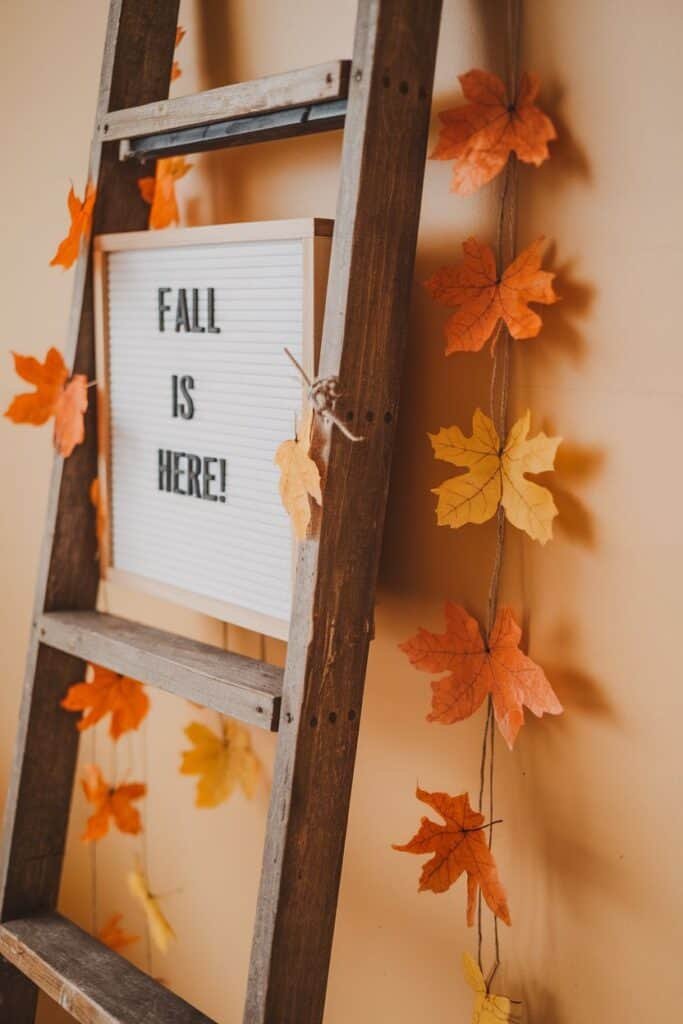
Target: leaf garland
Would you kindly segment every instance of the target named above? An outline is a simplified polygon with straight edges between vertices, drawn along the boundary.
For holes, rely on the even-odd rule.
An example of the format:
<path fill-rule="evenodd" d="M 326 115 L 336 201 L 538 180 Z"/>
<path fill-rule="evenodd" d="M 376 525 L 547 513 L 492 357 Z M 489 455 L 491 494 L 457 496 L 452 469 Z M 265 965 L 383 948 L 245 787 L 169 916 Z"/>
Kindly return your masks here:
<path fill-rule="evenodd" d="M 535 104 L 541 83 L 536 75 L 525 72 L 521 77 L 516 96 L 510 101 L 505 85 L 497 75 L 482 70 L 474 69 L 458 77 L 468 104 L 439 113 L 441 125 L 438 143 L 431 155 L 433 159 L 454 161 L 452 191 L 462 195 L 469 195 L 489 182 L 501 172 L 513 152 L 524 162 L 540 166 L 549 156 L 548 143 L 557 137 L 552 121 Z"/>
<path fill-rule="evenodd" d="M 155 176 L 144 177 L 138 180 L 138 186 L 142 199 L 151 206 L 149 220 L 149 229 L 163 229 L 179 223 L 179 211 L 175 188 L 176 182 L 186 175 L 193 165 L 182 156 L 158 159 L 156 165 Z"/>
<path fill-rule="evenodd" d="M 540 269 L 545 238 L 540 237 L 515 258 L 502 274 L 498 274 L 494 250 L 471 236 L 463 243 L 464 259 L 458 265 L 439 268 L 424 284 L 435 302 L 448 307 L 459 307 L 445 323 L 446 355 L 461 351 L 478 351 L 493 337 L 492 350 L 497 340 L 496 329 L 502 321 L 514 339 L 536 338 L 543 324 L 540 316 L 529 307 L 529 303 L 551 305 L 558 301 L 552 284 L 555 274 Z"/>
<path fill-rule="evenodd" d="M 67 235 L 59 244 L 55 254 L 50 262 L 50 266 L 61 266 L 65 269 L 69 269 L 77 259 L 80 251 L 82 239 L 88 236 L 91 226 L 96 196 L 96 191 L 94 185 L 88 181 L 83 201 L 79 200 L 75 193 L 72 185 L 68 194 L 67 203 L 70 219 L 70 226 Z"/>
<path fill-rule="evenodd" d="M 508 746 L 512 749 L 519 730 L 524 722 L 524 706 L 539 718 L 544 714 L 560 714 L 563 709 L 542 669 L 520 650 L 521 631 L 510 608 L 500 609 L 487 643 L 478 624 L 462 607 L 451 602 L 445 602 L 446 633 L 437 634 L 421 628 L 415 636 L 399 646 L 415 668 L 425 673 L 449 673 L 432 683 L 432 712 L 427 716 L 429 721 L 450 724 L 466 719 L 476 712 L 488 695 L 492 696 L 496 722 Z"/>
<path fill-rule="evenodd" d="M 176 938 L 174 930 L 162 911 L 158 897 L 152 894 L 146 877 L 141 868 L 137 867 L 128 873 L 127 877 L 129 889 L 143 910 L 153 943 L 162 953 L 166 953 L 172 940 Z"/>
<path fill-rule="evenodd" d="M 435 458 L 465 469 L 465 473 L 450 478 L 432 490 L 437 496 L 437 525 L 458 528 L 469 523 L 480 524 L 490 519 L 502 504 L 508 521 L 544 545 L 552 536 L 552 522 L 558 511 L 549 489 L 525 478 L 527 473 L 537 474 L 554 469 L 555 454 L 562 438 L 547 436 L 542 432 L 529 439 L 530 415 L 529 410 L 511 427 L 503 447 L 492 420 L 477 408 L 473 416 L 471 436 L 467 436 L 456 426 L 441 429 L 436 435 L 429 435 Z"/>
<path fill-rule="evenodd" d="M 464 976 L 467 983 L 474 992 L 474 1004 L 471 1024 L 506 1024 L 511 1021 L 512 1001 L 507 997 L 493 994 L 488 991 L 487 985 L 480 967 L 471 955 L 465 952 L 462 959 Z"/>
<path fill-rule="evenodd" d="M 182 69 L 177 59 L 174 59 L 172 64 L 171 77 L 171 82 L 175 81 L 182 76 Z M 176 51 L 186 34 L 186 30 L 182 26 L 178 25 L 176 31 L 175 44 L 174 48 Z"/>
<path fill-rule="evenodd" d="M 541 236 L 513 259 L 502 252 L 514 253 L 514 209 L 511 197 L 516 182 L 515 158 L 539 166 L 548 158 L 548 143 L 557 136 L 552 122 L 536 104 L 540 84 L 534 74 L 522 74 L 516 95 L 510 97 L 500 77 L 475 69 L 460 77 L 466 104 L 440 113 L 441 130 L 432 158 L 454 161 L 452 190 L 466 196 L 506 170 L 498 219 L 497 258 L 493 248 L 470 236 L 463 244 L 464 259 L 456 265 L 439 268 L 424 284 L 434 301 L 454 311 L 445 323 L 446 353 L 480 351 L 490 339 L 494 362 L 491 383 L 491 417 L 476 409 L 469 438 L 456 425 L 429 435 L 435 456 L 465 471 L 437 486 L 437 524 L 456 528 L 497 518 L 496 548 L 489 588 L 486 630 L 458 604 L 445 602 L 446 630 L 441 634 L 422 629 L 399 646 L 417 670 L 440 675 L 432 681 L 432 704 L 428 721 L 449 724 L 468 718 L 487 702 L 481 761 L 479 807 L 483 806 L 486 774 L 489 779 L 489 810 L 492 819 L 495 721 L 511 750 L 524 720 L 525 707 L 538 716 L 562 713 L 563 709 L 542 669 L 520 649 L 521 631 L 510 608 L 497 609 L 506 519 L 544 545 L 550 538 L 557 510 L 550 490 L 526 477 L 552 470 L 560 439 L 541 432 L 529 438 L 531 416 L 529 410 L 507 431 L 510 341 L 537 337 L 544 323 L 532 304 L 551 305 L 557 301 L 552 274 L 542 269 L 544 240 Z M 495 821 L 485 822 L 482 812 L 471 809 L 468 794 L 428 793 L 418 787 L 417 797 L 442 815 L 445 825 L 423 816 L 418 832 L 398 851 L 433 855 L 424 865 L 418 888 L 444 893 L 465 872 L 468 881 L 467 922 L 471 925 L 479 905 L 478 963 L 466 952 L 463 958 L 464 977 L 474 993 L 472 1024 L 512 1021 L 512 1000 L 490 990 L 500 959 L 498 919 L 510 923 L 507 901 L 491 850 Z M 482 970 L 482 897 L 493 913 L 495 963 L 486 979 Z M 508 9 L 508 61 L 513 69 L 518 60 L 520 6 L 513 0 Z"/>
<path fill-rule="evenodd" d="M 445 892 L 465 873 L 467 878 L 467 909 L 466 918 L 468 926 L 474 925 L 478 889 L 494 914 L 510 926 L 511 922 L 505 891 L 499 878 L 495 861 L 487 843 L 483 815 L 471 808 L 468 794 L 464 793 L 454 797 L 442 792 L 430 793 L 418 787 L 415 795 L 444 818 L 444 824 L 437 823 L 426 817 L 422 817 L 419 831 L 404 845 L 394 845 L 394 850 L 420 855 L 432 853 L 432 857 L 423 867 L 419 883 L 419 891 L 430 890 L 435 893 Z"/>
<path fill-rule="evenodd" d="M 42 425 L 54 417 L 53 443 L 57 453 L 66 458 L 70 456 L 76 446 L 83 442 L 85 435 L 84 417 L 88 406 L 86 375 L 76 374 L 69 380 L 69 373 L 61 353 L 53 346 L 48 352 L 43 363 L 31 356 L 24 356 L 13 352 L 14 368 L 19 377 L 33 385 L 36 390 L 16 395 L 3 415 L 16 424 Z"/>
<path fill-rule="evenodd" d="M 82 711 L 82 717 L 76 725 L 80 732 L 90 728 L 107 715 L 111 715 L 109 731 L 111 738 L 115 740 L 128 731 L 137 729 L 149 711 L 149 699 L 144 691 L 143 684 L 138 681 L 99 666 L 90 666 L 93 670 L 93 677 L 91 681 L 78 682 L 70 686 L 65 697 L 61 702 L 61 706 L 69 711 Z"/>
<path fill-rule="evenodd" d="M 300 540 L 305 539 L 311 519 L 310 498 L 318 505 L 322 506 L 321 479 L 319 469 L 309 453 L 313 412 L 309 408 L 303 416 L 295 439 L 286 440 L 280 444 L 276 452 L 274 461 L 280 470 L 279 490 L 282 502 L 290 517 L 296 538 Z"/>
<path fill-rule="evenodd" d="M 147 789 L 146 785 L 141 783 L 132 783 L 114 786 L 106 782 L 99 767 L 95 765 L 88 765 L 85 770 L 82 785 L 86 798 L 94 807 L 94 811 L 88 820 L 86 830 L 82 837 L 83 842 L 97 841 L 107 836 L 111 818 L 119 831 L 134 835 L 142 832 L 142 824 L 139 811 L 132 805 L 132 801 L 140 799 L 146 795 Z"/>
<path fill-rule="evenodd" d="M 193 748 L 182 753 L 181 774 L 199 776 L 196 789 L 195 805 L 200 808 L 213 808 L 228 800 L 238 784 L 247 798 L 253 798 L 261 772 L 261 765 L 252 748 L 249 730 L 235 720 L 226 717 L 222 719 L 222 735 L 217 734 L 205 725 L 196 721 L 189 724 L 184 731 Z"/>
<path fill-rule="evenodd" d="M 126 932 L 121 925 L 123 918 L 122 913 L 115 913 L 109 917 L 97 934 L 99 941 L 114 951 L 118 951 L 139 941 L 139 936 Z"/>

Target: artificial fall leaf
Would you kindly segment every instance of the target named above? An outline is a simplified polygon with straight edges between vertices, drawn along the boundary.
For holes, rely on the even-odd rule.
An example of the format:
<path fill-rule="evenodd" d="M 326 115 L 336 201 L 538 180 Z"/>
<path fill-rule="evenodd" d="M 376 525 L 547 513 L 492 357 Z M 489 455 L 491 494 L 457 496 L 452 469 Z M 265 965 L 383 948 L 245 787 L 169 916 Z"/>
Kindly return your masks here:
<path fill-rule="evenodd" d="M 407 844 L 393 846 L 396 850 L 420 855 L 432 852 L 433 857 L 424 864 L 419 884 L 419 891 L 431 890 L 436 893 L 446 892 L 464 872 L 467 876 L 467 923 L 470 927 L 474 922 L 478 891 L 481 889 L 482 896 L 494 914 L 507 924 L 511 924 L 505 891 L 498 876 L 496 865 L 483 828 L 484 816 L 470 807 L 468 793 L 453 797 L 444 793 L 429 793 L 418 787 L 416 792 L 417 798 L 438 812 L 445 819 L 445 824 L 435 823 L 425 816 L 421 820 L 420 829 Z"/>
<path fill-rule="evenodd" d="M 471 1024 L 506 1024 L 510 1021 L 512 1008 L 510 999 L 504 996 L 494 995 L 488 991 L 482 972 L 478 964 L 466 951 L 463 955 L 463 970 L 466 981 L 475 993 L 473 1012 Z"/>
<path fill-rule="evenodd" d="M 143 200 L 151 205 L 149 221 L 149 227 L 155 229 L 163 229 L 179 222 L 179 213 L 175 189 L 175 182 L 184 176 L 193 166 L 182 156 L 158 159 L 156 166 L 155 177 L 146 177 L 138 180 L 138 186 Z"/>
<path fill-rule="evenodd" d="M 161 910 L 158 899 L 151 892 L 146 878 L 141 869 L 137 868 L 129 872 L 128 877 L 129 889 L 141 905 L 146 917 L 152 940 L 158 949 L 163 953 L 167 951 L 171 940 L 175 939 L 175 934 L 170 924 Z"/>
<path fill-rule="evenodd" d="M 96 190 L 92 184 L 88 183 L 86 187 L 84 201 L 79 200 L 71 186 L 67 201 L 71 222 L 68 234 L 59 245 L 54 257 L 50 262 L 51 266 L 59 265 L 67 269 L 71 267 L 78 257 L 82 238 L 88 235 L 91 223 L 96 194 Z"/>
<path fill-rule="evenodd" d="M 102 500 L 99 478 L 94 478 L 91 483 L 89 494 L 90 500 L 95 510 L 95 527 L 98 550 L 101 556 L 102 551 L 107 529 L 107 511 L 105 503 Z"/>
<path fill-rule="evenodd" d="M 239 723 L 226 717 L 223 721 L 223 735 L 219 736 L 208 727 L 198 722 L 192 722 L 184 731 L 193 746 L 192 750 L 183 752 L 180 770 L 182 774 L 199 776 L 195 803 L 197 807 L 208 808 L 217 806 L 228 799 L 239 782 L 246 797 L 251 798 L 254 794 L 261 770 L 259 761 L 251 746 L 250 732 Z"/>
<path fill-rule="evenodd" d="M 118 951 L 138 941 L 140 937 L 127 932 L 120 926 L 124 916 L 120 913 L 116 913 L 110 917 L 97 934 L 98 940 L 114 951 Z"/>
<path fill-rule="evenodd" d="M 463 244 L 464 260 L 454 266 L 441 267 L 424 285 L 436 302 L 448 307 L 456 307 L 456 311 L 448 319 L 444 327 L 447 355 L 459 351 L 479 351 L 493 335 L 495 344 L 498 324 L 502 321 L 514 339 L 536 338 L 542 326 L 541 317 L 529 307 L 529 303 L 554 304 L 558 299 L 552 284 L 555 274 L 540 270 L 544 238 L 540 237 L 517 256 L 500 277 L 497 270 L 495 254 L 491 247 L 470 236 Z"/>
<path fill-rule="evenodd" d="M 86 767 L 82 785 L 87 800 L 94 805 L 94 812 L 88 820 L 86 830 L 81 838 L 85 842 L 101 840 L 109 831 L 110 817 L 121 832 L 135 835 L 141 833 L 142 825 L 139 811 L 132 805 L 132 801 L 140 799 L 146 795 L 147 789 L 144 783 L 132 783 L 113 787 L 105 781 L 98 766 L 91 765 Z"/>
<path fill-rule="evenodd" d="M 438 495 L 437 524 L 457 528 L 469 523 L 483 523 L 494 515 L 500 502 L 504 508 L 507 520 L 544 545 L 552 536 L 552 521 L 558 512 L 549 489 L 527 479 L 525 473 L 541 473 L 553 469 L 555 456 L 561 437 L 547 437 L 543 431 L 529 439 L 530 415 L 529 410 L 512 426 L 503 447 L 491 419 L 478 409 L 473 415 L 472 436 L 467 438 L 458 427 L 443 428 L 435 435 L 429 435 L 436 458 L 466 469 L 465 473 L 448 479 L 432 492 Z"/>
<path fill-rule="evenodd" d="M 524 706 L 540 718 L 544 713 L 560 714 L 563 709 L 542 669 L 519 649 L 521 631 L 509 608 L 500 609 L 497 616 L 487 645 L 477 622 L 460 606 L 447 601 L 445 608 L 446 630 L 445 634 L 436 634 L 421 628 L 413 638 L 399 645 L 415 668 L 428 673 L 449 672 L 446 676 L 432 682 L 432 710 L 427 720 L 449 724 L 465 719 L 476 711 L 488 695 L 492 696 L 495 717 L 502 734 L 511 750 L 524 719 Z"/>
<path fill-rule="evenodd" d="M 84 415 L 87 409 L 87 378 L 81 374 L 74 375 L 68 383 L 68 370 L 61 354 L 56 348 L 50 348 L 43 364 L 34 358 L 12 353 L 17 374 L 35 387 L 35 391 L 18 394 L 13 400 L 4 415 L 15 423 L 27 423 L 33 425 L 42 425 L 54 416 L 54 446 L 60 455 L 68 458 L 76 445 L 81 444 L 85 436 Z"/>
<path fill-rule="evenodd" d="M 472 70 L 459 77 L 467 105 L 440 113 L 441 128 L 437 145 L 430 157 L 442 160 L 454 160 L 453 191 L 462 195 L 470 194 L 494 178 L 505 166 L 512 151 L 524 162 L 539 166 L 549 157 L 547 143 L 557 137 L 552 121 L 535 105 L 540 85 L 538 76 L 525 72 L 521 77 L 516 98 L 510 103 L 504 84 L 498 76 L 481 70 Z"/>
<path fill-rule="evenodd" d="M 83 711 L 83 716 L 76 726 L 81 731 L 94 725 L 106 715 L 111 713 L 109 733 L 111 737 L 116 740 L 127 731 L 137 729 L 149 710 L 149 699 L 145 693 L 142 684 L 138 681 L 98 666 L 93 666 L 94 674 L 91 682 L 79 682 L 69 687 L 66 697 L 61 701 L 61 706 L 70 711 Z"/>
<path fill-rule="evenodd" d="M 65 458 L 69 456 L 77 445 L 83 442 L 85 435 L 84 417 L 88 407 L 87 386 L 87 377 L 82 374 L 75 374 L 66 386 L 59 400 L 55 414 L 54 437 L 54 446 L 57 452 Z"/>
<path fill-rule="evenodd" d="M 172 66 L 171 77 L 171 81 L 177 80 L 182 74 L 182 70 L 178 61 L 174 59 Z M 175 50 L 179 46 L 186 34 L 186 30 L 181 26 L 177 26 L 175 41 Z"/>
<path fill-rule="evenodd" d="M 320 506 L 322 502 L 320 475 L 319 469 L 309 454 L 312 414 L 310 410 L 304 418 L 297 435 L 296 439 L 284 441 L 278 448 L 274 460 L 281 472 L 279 487 L 282 502 L 290 517 L 296 537 L 300 540 L 304 540 L 311 518 L 310 497 Z"/>

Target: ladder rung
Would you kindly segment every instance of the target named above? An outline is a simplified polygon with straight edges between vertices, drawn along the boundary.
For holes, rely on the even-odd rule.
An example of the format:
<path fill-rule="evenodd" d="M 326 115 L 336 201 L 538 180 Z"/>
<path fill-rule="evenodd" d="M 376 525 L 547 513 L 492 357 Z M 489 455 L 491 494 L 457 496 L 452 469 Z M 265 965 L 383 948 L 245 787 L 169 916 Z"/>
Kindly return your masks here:
<path fill-rule="evenodd" d="M 134 139 L 121 140 L 119 156 L 121 160 L 157 158 L 238 146 L 335 130 L 343 127 L 347 108 L 347 99 L 330 102 L 217 122 L 204 126 L 191 127 L 158 134 L 145 135 Z"/>
<path fill-rule="evenodd" d="M 116 671 L 241 720 L 267 729 L 276 730 L 278 726 L 283 673 L 280 668 L 200 642 L 107 614 L 89 611 L 48 612 L 40 618 L 39 639 L 46 645 L 108 669 Z"/>
<path fill-rule="evenodd" d="M 351 62 L 338 60 L 241 83 L 234 84 L 192 95 L 174 98 L 111 112 L 105 115 L 96 127 L 103 142 L 137 138 L 144 135 L 167 132 L 238 118 L 270 113 L 285 109 L 326 103 L 347 98 Z"/>
<path fill-rule="evenodd" d="M 0 953 L 58 1004 L 82 1024 L 160 1024 L 214 1024 L 210 1019 L 72 923 L 55 913 L 3 923 L 0 927 Z"/>

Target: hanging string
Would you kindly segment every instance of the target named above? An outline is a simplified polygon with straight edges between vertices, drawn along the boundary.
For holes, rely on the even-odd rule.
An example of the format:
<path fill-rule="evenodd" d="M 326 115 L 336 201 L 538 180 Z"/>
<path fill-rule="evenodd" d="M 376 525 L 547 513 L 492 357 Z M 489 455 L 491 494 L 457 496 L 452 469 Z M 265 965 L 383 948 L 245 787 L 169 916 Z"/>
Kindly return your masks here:
<path fill-rule="evenodd" d="M 511 373 L 511 339 L 506 326 L 500 324 L 492 341 L 493 361 L 490 389 L 490 415 L 499 437 L 501 452 L 506 439 Z M 514 257 L 516 244 L 517 204 L 517 158 L 511 154 L 505 169 L 500 198 L 497 231 L 497 266 L 499 278 Z M 494 823 L 495 725 L 492 699 L 489 695 L 482 747 L 478 810 L 483 814 L 485 782 L 488 776 L 488 821 Z M 521 32 L 521 0 L 506 0 L 507 27 L 506 70 L 508 94 L 514 102 L 519 74 Z M 505 512 L 500 504 L 496 514 L 495 531 L 495 546 L 487 600 L 486 636 L 488 645 L 497 613 L 505 540 Z M 489 990 L 501 962 L 498 917 L 493 914 L 494 962 L 487 976 L 486 985 Z M 478 895 L 478 962 L 483 974 L 483 902 L 480 888 Z M 488 847 L 492 849 L 493 827 L 489 824 Z"/>
<path fill-rule="evenodd" d="M 98 888 L 97 841 L 90 841 L 89 846 L 90 872 L 91 894 L 91 931 L 93 936 L 96 937 L 98 932 Z M 97 748 L 96 739 L 97 727 L 91 728 L 91 763 L 96 766 L 97 760 Z"/>
<path fill-rule="evenodd" d="M 142 816 L 143 814 L 142 830 L 140 834 L 140 839 L 142 870 L 148 887 L 149 886 L 148 851 L 147 837 L 149 820 L 148 809 L 148 799 L 143 802 Z M 148 785 L 148 738 L 147 717 L 141 725 L 141 748 L 142 773 L 143 781 Z M 145 956 L 148 975 L 152 976 L 152 955 L 150 931 L 147 916 L 145 914 Z"/>

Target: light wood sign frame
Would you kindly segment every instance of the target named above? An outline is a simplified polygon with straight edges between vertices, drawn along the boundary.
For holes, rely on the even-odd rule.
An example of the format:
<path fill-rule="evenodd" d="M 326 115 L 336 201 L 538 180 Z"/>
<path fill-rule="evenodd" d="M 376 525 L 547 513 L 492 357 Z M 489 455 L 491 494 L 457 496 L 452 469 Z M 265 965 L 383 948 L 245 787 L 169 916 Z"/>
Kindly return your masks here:
<path fill-rule="evenodd" d="M 100 502 L 102 506 L 101 572 L 103 579 L 172 600 L 212 616 L 280 639 L 287 639 L 295 568 L 295 548 L 285 513 L 279 502 L 273 456 L 278 443 L 292 435 L 301 386 L 282 348 L 289 343 L 313 378 L 322 324 L 332 221 L 307 219 L 101 235 L 94 240 L 94 270 L 97 361 Z M 195 454 L 199 435 L 211 457 Z M 210 500 L 187 502 L 187 496 Z M 177 440 L 167 448 L 168 435 Z"/>

